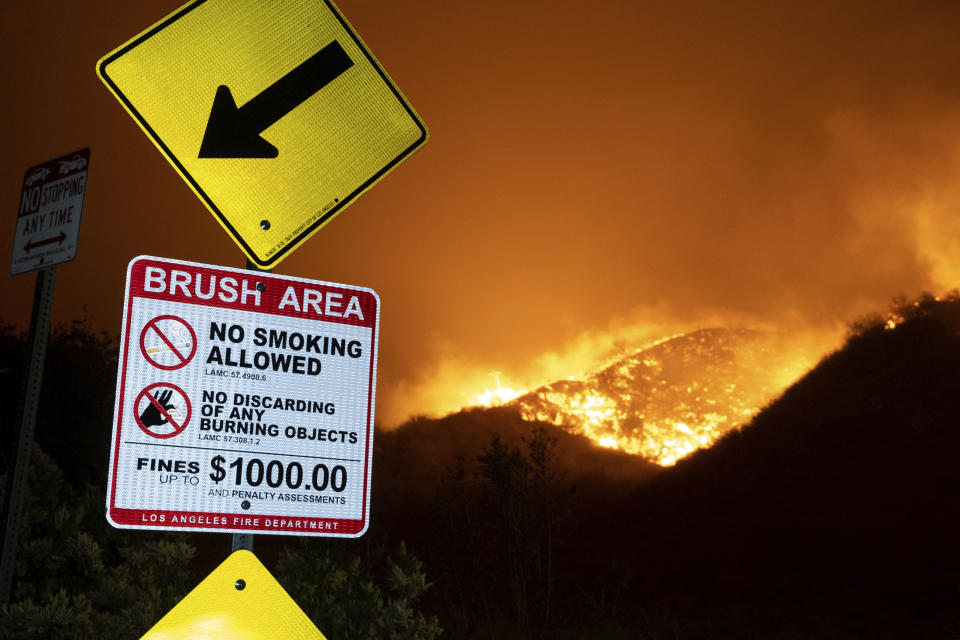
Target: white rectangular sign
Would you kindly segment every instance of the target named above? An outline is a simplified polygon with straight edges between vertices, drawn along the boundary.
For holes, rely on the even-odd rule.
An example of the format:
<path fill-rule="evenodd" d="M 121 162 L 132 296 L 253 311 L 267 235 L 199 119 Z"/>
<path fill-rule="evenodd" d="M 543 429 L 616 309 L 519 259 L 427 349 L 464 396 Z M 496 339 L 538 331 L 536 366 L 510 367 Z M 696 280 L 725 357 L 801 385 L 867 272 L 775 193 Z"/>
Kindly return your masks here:
<path fill-rule="evenodd" d="M 364 534 L 369 524 L 369 512 L 379 309 L 379 297 L 370 289 L 258 272 L 143 256 L 133 259 L 128 268 L 107 497 L 107 519 L 116 527 L 168 530 L 190 530 L 354 537 Z"/>
<path fill-rule="evenodd" d="M 11 258 L 10 275 L 16 275 L 47 268 L 72 261 L 76 256 L 82 210 L 90 161 L 90 148 L 84 148 L 29 168 L 25 172 Z"/>

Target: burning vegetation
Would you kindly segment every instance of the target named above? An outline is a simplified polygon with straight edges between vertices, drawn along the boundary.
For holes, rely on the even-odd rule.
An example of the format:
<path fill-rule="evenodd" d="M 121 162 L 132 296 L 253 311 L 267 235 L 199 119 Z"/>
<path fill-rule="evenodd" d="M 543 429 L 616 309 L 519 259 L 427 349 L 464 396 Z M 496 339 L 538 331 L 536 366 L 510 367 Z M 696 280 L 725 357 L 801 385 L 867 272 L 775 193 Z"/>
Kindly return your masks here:
<path fill-rule="evenodd" d="M 757 412 L 814 364 L 822 352 L 796 347 L 779 334 L 740 329 L 711 328 L 666 338 L 606 364 L 582 378 L 571 378 L 550 383 L 530 391 L 500 388 L 478 395 L 477 402 L 485 406 L 504 405 L 516 408 L 525 420 L 549 422 L 572 433 L 584 435 L 600 445 L 635 454 L 666 467 L 698 449 L 710 446 L 721 436 L 750 420 Z"/>

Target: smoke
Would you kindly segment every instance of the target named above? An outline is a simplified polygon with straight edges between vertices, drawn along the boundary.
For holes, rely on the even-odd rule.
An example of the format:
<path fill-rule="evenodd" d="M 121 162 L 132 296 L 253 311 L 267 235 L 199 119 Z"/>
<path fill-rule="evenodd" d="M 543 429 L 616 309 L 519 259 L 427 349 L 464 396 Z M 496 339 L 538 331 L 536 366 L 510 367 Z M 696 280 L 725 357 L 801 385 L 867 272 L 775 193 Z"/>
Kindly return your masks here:
<path fill-rule="evenodd" d="M 960 88 L 955 30 L 960 24 L 957 7 L 941 3 L 816 6 L 744 3 L 604 4 L 598 13 L 576 18 L 564 3 L 546 21 L 534 8 L 512 13 L 513 26 L 490 29 L 515 32 L 541 21 L 535 47 L 499 42 L 511 65 L 498 67 L 497 97 L 465 78 L 488 80 L 492 71 L 463 74 L 455 84 L 461 125 L 487 120 L 481 129 L 446 133 L 443 117 L 433 131 L 433 162 L 441 162 L 449 145 L 457 144 L 477 182 L 473 185 L 449 167 L 436 167 L 440 178 L 453 177 L 444 201 L 462 221 L 439 241 L 461 253 L 461 260 L 442 263 L 469 284 L 468 318 L 443 317 L 438 333 L 442 347 L 386 385 L 383 418 L 387 424 L 411 413 L 444 412 L 470 403 L 478 393 L 501 386 L 519 389 L 585 372 L 619 350 L 638 348 L 650 340 L 709 325 L 772 328 L 792 333 L 813 361 L 839 343 L 845 325 L 863 314 L 885 309 L 892 297 L 953 289 L 960 275 L 959 254 Z"/>

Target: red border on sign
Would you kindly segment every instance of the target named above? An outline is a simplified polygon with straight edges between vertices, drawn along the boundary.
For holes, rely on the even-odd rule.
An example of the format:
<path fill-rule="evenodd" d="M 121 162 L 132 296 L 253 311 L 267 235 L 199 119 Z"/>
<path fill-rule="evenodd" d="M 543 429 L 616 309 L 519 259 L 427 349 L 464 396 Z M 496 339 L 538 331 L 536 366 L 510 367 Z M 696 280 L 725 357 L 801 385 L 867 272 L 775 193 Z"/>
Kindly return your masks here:
<path fill-rule="evenodd" d="M 285 533 L 305 533 L 321 531 L 345 535 L 356 534 L 364 529 L 364 520 L 268 515 L 245 512 L 236 513 L 226 512 L 204 512 L 128 509 L 112 508 L 110 514 L 115 523 L 133 526 L 153 527 L 221 529 Z M 256 525 L 250 522 L 246 525 L 242 524 L 244 520 L 257 521 Z M 172 522 L 174 516 L 184 521 Z"/>
<path fill-rule="evenodd" d="M 164 370 L 175 370 L 187 365 L 191 361 L 197 350 L 197 336 L 191 325 L 181 318 L 173 315 L 161 315 L 147 322 L 141 332 L 139 344 L 141 352 L 144 357 L 151 365 Z M 189 354 L 185 358 L 169 338 L 164 335 L 156 324 L 160 320 L 173 320 L 179 322 L 185 326 L 190 333 L 192 340 L 192 348 Z M 148 354 L 145 343 L 146 333 L 151 327 L 156 332 L 167 346 L 170 349 L 180 358 L 181 363 L 174 365 L 163 365 L 157 362 Z"/>
<path fill-rule="evenodd" d="M 242 271 L 197 264 L 169 262 L 150 258 L 141 258 L 132 263 L 129 276 L 129 296 L 229 309 L 234 309 L 372 328 L 376 326 L 379 305 L 376 296 L 370 290 L 347 288 L 328 283 L 312 282 L 253 271 Z M 356 299 L 356 307 L 348 308 L 352 300 Z M 262 292 L 257 286 L 263 285 Z"/>
<path fill-rule="evenodd" d="M 160 530 L 175 529 L 221 530 L 238 532 L 257 531 L 264 533 L 342 536 L 358 536 L 368 527 L 370 480 L 371 473 L 376 354 L 378 342 L 380 300 L 373 290 L 260 273 L 144 256 L 132 259 L 128 269 L 116 420 L 109 483 L 108 519 L 117 526 Z M 117 476 L 123 422 L 125 390 L 134 298 L 164 300 L 207 307 L 245 310 L 290 317 L 296 317 L 368 327 L 373 330 L 371 336 L 366 425 L 366 454 L 364 460 L 361 519 L 276 516 L 249 512 L 201 512 L 120 508 L 116 506 Z M 334 317 L 316 313 L 312 310 L 278 309 L 283 295 L 278 286 L 267 285 L 258 304 L 247 303 L 238 295 L 236 300 L 218 300 L 201 287 L 202 296 L 182 296 L 182 286 L 160 292 L 144 291 L 146 269 L 151 266 L 193 274 L 229 277 L 236 286 L 244 277 L 255 286 L 259 282 L 278 284 L 293 289 L 294 294 L 302 300 L 307 289 L 322 293 L 325 300 L 327 293 L 356 296 L 363 319 Z M 270 520 L 307 523 L 317 522 L 317 529 L 284 525 L 271 526 L 235 525 L 232 518 Z M 204 519 L 216 517 L 231 518 L 228 524 L 189 523 L 189 517 Z M 187 523 L 170 523 L 172 515 L 187 516 Z M 321 523 L 337 523 L 337 529 L 320 528 Z M 159 516 L 166 516 L 166 522 L 159 522 Z M 149 521 L 152 515 L 157 515 L 157 521 Z"/>
<path fill-rule="evenodd" d="M 171 383 L 163 382 L 158 382 L 150 385 L 143 389 L 137 396 L 133 404 L 134 419 L 143 432 L 152 437 L 160 439 L 167 439 L 178 435 L 183 432 L 188 425 L 192 414 L 192 408 L 189 398 L 181 388 Z M 148 393 L 150 390 L 159 387 L 166 387 L 174 389 L 181 394 L 186 402 L 186 417 L 181 424 L 178 424 L 160 404 L 155 398 Z M 169 434 L 157 434 L 152 432 L 142 422 L 139 414 L 138 407 L 140 403 L 140 399 L 145 396 L 150 401 L 170 424 L 175 426 L 176 431 Z"/>

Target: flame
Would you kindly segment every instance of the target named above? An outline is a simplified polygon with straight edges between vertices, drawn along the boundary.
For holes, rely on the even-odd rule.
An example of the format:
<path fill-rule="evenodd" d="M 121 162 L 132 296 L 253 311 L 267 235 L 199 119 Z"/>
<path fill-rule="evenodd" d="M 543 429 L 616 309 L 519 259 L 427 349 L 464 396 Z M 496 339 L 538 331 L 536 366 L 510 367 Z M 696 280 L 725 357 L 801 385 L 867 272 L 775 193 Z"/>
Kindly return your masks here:
<path fill-rule="evenodd" d="M 500 380 L 500 371 L 495 371 L 488 374 L 496 380 L 496 389 L 485 389 L 484 392 L 476 396 L 474 404 L 485 407 L 500 406 L 506 404 L 520 396 L 528 392 L 526 389 L 515 389 L 502 386 Z"/>
<path fill-rule="evenodd" d="M 889 330 L 893 330 L 898 326 L 906 321 L 906 319 L 902 313 L 895 310 L 891 310 L 886 315 L 886 319 L 884 325 L 884 329 Z M 939 295 L 931 296 L 932 301 L 938 302 L 942 301 L 943 297 Z M 922 303 L 918 300 L 912 302 L 912 306 L 916 309 L 920 308 L 921 304 Z"/>
<path fill-rule="evenodd" d="M 516 390 L 511 388 L 498 386 L 496 389 L 487 389 L 475 398 L 475 403 L 480 406 L 489 407 L 498 406 L 506 404 L 527 392 L 524 390 Z"/>
<path fill-rule="evenodd" d="M 668 420 L 644 423 L 642 435 L 624 435 L 621 425 L 629 421 L 630 416 L 613 408 L 611 399 L 593 391 L 584 399 L 565 399 L 552 394 L 549 399 L 556 409 L 549 412 L 541 411 L 522 405 L 521 416 L 528 421 L 548 422 L 561 427 L 575 425 L 574 432 L 587 436 L 601 446 L 641 456 L 664 466 L 669 466 L 698 449 L 708 447 L 729 430 L 727 416 L 715 413 L 708 414 L 693 427 L 682 421 Z M 736 416 L 738 423 L 745 421 L 755 414 L 757 410 L 743 410 Z M 644 415 L 636 416 L 642 420 Z"/>
<path fill-rule="evenodd" d="M 499 371 L 492 374 L 498 385 L 476 396 L 476 403 L 483 406 L 506 405 L 515 406 L 524 420 L 546 422 L 591 439 L 598 445 L 640 456 L 667 467 L 697 450 L 708 447 L 725 434 L 749 421 L 761 408 L 812 367 L 824 350 L 806 345 L 784 345 L 780 336 L 738 330 L 712 329 L 663 338 L 627 356 L 621 356 L 584 375 L 571 377 L 529 391 L 500 386 Z"/>

